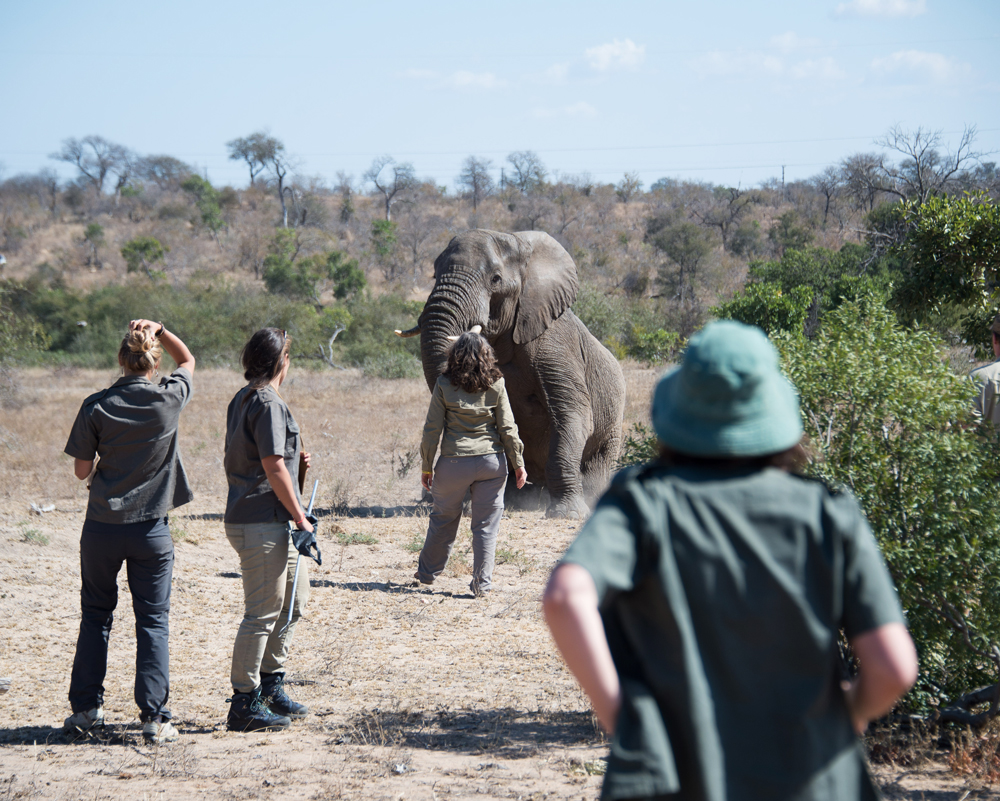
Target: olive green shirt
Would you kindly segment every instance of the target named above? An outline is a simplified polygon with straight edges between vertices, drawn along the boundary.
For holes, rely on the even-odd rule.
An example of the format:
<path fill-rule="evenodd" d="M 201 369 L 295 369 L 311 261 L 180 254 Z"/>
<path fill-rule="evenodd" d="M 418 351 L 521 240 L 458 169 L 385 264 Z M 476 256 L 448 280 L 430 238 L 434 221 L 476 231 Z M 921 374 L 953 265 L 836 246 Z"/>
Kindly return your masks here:
<path fill-rule="evenodd" d="M 1000 359 L 972 371 L 971 377 L 978 393 L 973 402 L 975 415 L 981 420 L 991 423 L 995 426 L 1000 426 Z"/>
<path fill-rule="evenodd" d="M 563 559 L 586 568 L 595 581 L 607 639 L 622 684 L 623 702 L 612 743 L 602 799 L 640 798 L 667 794 L 685 801 L 839 800 L 876 798 L 840 687 L 839 630 L 852 637 L 903 618 L 892 582 L 868 525 L 853 496 L 776 469 L 726 472 L 655 464 L 619 473 Z"/>
<path fill-rule="evenodd" d="M 486 391 L 473 395 L 453 385 L 448 378 L 442 376 L 436 381 L 427 415 L 421 444 L 422 472 L 431 472 L 440 439 L 442 457 L 473 456 L 504 452 L 513 468 L 523 468 L 523 448 L 505 388 L 504 378 L 500 378 Z"/>

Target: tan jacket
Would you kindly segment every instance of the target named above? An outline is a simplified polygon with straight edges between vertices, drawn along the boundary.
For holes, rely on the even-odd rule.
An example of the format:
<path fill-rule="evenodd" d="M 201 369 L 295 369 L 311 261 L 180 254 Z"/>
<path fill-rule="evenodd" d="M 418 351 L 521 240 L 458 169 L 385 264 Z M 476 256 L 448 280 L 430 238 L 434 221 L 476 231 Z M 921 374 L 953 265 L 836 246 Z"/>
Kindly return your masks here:
<path fill-rule="evenodd" d="M 974 409 L 976 416 L 983 420 L 990 421 L 995 426 L 1000 426 L 1000 359 L 972 371 L 971 376 L 978 393 L 974 401 Z"/>
<path fill-rule="evenodd" d="M 505 388 L 504 378 L 500 378 L 484 393 L 470 394 L 452 384 L 448 378 L 440 376 L 435 385 L 424 428 L 421 446 L 422 472 L 431 472 L 440 438 L 442 457 L 469 456 L 505 452 L 510 464 L 517 468 L 523 468 L 523 448 Z"/>

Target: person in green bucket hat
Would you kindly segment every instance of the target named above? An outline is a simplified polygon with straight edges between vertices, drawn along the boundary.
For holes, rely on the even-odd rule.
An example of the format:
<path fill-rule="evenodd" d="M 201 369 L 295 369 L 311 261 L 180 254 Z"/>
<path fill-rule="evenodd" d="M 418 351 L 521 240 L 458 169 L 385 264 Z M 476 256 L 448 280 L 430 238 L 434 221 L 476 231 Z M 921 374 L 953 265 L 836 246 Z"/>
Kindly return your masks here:
<path fill-rule="evenodd" d="M 659 460 L 620 472 L 552 574 L 544 598 L 544 613 L 557 645 L 612 740 L 601 799 L 859 799 L 877 798 L 857 736 L 870 720 L 886 714 L 917 678 L 916 656 L 892 582 L 863 513 L 851 494 L 794 474 L 804 460 L 797 393 L 780 371 L 777 352 L 760 329 L 729 321 L 711 323 L 692 338 L 680 367 L 661 378 L 654 392 L 651 421 L 662 448 Z M 837 646 L 843 629 L 861 666 L 856 678 L 846 683 Z"/>

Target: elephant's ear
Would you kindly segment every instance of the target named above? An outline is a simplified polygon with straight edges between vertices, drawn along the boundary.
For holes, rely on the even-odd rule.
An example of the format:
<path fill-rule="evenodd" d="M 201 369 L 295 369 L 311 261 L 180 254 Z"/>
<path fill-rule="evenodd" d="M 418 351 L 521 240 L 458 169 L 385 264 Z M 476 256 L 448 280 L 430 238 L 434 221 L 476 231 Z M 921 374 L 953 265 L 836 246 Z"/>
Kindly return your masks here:
<path fill-rule="evenodd" d="M 568 252 L 554 239 L 546 233 L 533 231 L 514 234 L 523 242 L 527 251 L 523 282 L 513 334 L 514 343 L 523 344 L 538 337 L 569 308 L 577 296 L 578 278 L 576 266 Z"/>

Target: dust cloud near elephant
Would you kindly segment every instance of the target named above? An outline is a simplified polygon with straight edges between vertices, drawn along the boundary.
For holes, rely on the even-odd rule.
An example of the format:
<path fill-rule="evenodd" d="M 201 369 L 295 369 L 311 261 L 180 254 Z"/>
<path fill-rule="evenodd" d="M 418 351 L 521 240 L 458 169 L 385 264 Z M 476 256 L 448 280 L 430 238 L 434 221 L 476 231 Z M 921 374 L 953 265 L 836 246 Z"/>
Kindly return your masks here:
<path fill-rule="evenodd" d="M 586 517 L 590 503 L 605 489 L 620 452 L 626 387 L 619 363 L 570 310 L 578 290 L 577 269 L 571 257 L 557 241 L 544 232 L 503 233 L 474 229 L 455 236 L 435 262 L 435 283 L 416 326 L 400 336 L 420 336 L 422 365 L 428 386 L 432 388 L 446 361 L 447 350 L 456 335 L 478 328 L 495 349 L 524 448 L 525 464 L 530 482 L 549 489 L 548 517 Z"/>

